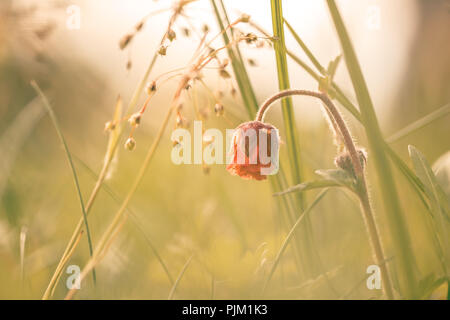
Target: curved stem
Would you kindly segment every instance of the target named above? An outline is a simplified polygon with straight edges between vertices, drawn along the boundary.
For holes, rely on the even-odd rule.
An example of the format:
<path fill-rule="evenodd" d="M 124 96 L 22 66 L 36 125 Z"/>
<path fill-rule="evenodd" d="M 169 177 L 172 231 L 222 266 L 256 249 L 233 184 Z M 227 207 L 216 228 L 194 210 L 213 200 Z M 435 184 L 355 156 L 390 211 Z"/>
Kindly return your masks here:
<path fill-rule="evenodd" d="M 383 289 L 388 299 L 394 298 L 392 285 L 385 262 L 381 241 L 370 202 L 363 167 L 360 161 L 359 156 L 354 141 L 346 124 L 336 107 L 325 93 L 298 89 L 289 89 L 277 93 L 270 97 L 262 104 L 257 113 L 256 121 L 263 121 L 266 113 L 272 104 L 276 101 L 285 97 L 290 96 L 297 95 L 314 97 L 319 99 L 324 103 L 329 115 L 339 131 L 346 149 L 349 154 L 355 173 L 357 184 L 356 192 L 359 198 L 365 224 L 369 235 L 369 239 L 373 250 L 375 263 L 380 267 L 383 285 Z"/>

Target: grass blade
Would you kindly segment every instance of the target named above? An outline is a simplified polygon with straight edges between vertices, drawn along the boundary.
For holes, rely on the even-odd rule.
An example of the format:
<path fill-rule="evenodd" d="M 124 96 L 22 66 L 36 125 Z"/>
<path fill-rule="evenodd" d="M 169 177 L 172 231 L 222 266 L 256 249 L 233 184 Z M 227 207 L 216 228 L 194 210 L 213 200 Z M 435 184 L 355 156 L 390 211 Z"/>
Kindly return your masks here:
<path fill-rule="evenodd" d="M 141 227 L 136 215 L 127 205 L 126 211 L 127 210 L 132 219 L 131 220 L 137 229 L 142 235 L 152 251 L 166 274 L 169 280 L 171 285 L 173 285 L 174 281 L 169 271 L 167 266 L 155 246 L 147 235 Z M 111 189 L 107 183 L 103 183 L 102 187 L 113 200 L 119 205 L 122 203 L 115 191 Z M 73 154 L 72 153 L 73 158 L 80 163 L 93 178 L 94 180 L 98 180 L 98 175 L 80 158 Z"/>
<path fill-rule="evenodd" d="M 421 118 L 408 125 L 385 140 L 389 143 L 393 143 L 412 133 L 437 120 L 446 117 L 450 112 L 450 103 L 444 106 Z"/>
<path fill-rule="evenodd" d="M 328 73 L 327 72 L 324 67 L 323 67 L 312 53 L 307 46 L 293 28 L 288 22 L 288 21 L 283 18 L 283 20 L 286 25 L 293 36 L 302 49 L 314 66 L 322 75 L 326 75 Z"/>
<path fill-rule="evenodd" d="M 173 286 L 170 291 L 169 295 L 168 296 L 168 300 L 172 300 L 176 290 L 184 274 L 192 260 L 193 256 L 194 255 L 191 255 L 184 265 Z"/>
<path fill-rule="evenodd" d="M 340 41 L 348 71 L 355 91 L 358 103 L 360 107 L 361 119 L 365 128 L 371 154 L 373 160 L 378 174 L 379 188 L 381 191 L 389 227 L 395 250 L 396 262 L 398 269 L 397 275 L 399 279 L 400 288 L 400 292 L 404 298 L 413 298 L 417 296 L 416 287 L 417 283 L 413 268 L 415 264 L 413 253 L 410 246 L 410 238 L 403 214 L 402 214 L 397 192 L 390 165 L 384 147 L 385 143 L 382 136 L 369 92 L 357 57 L 342 18 L 334 0 L 327 0 L 328 7 Z"/>
<path fill-rule="evenodd" d="M 92 240 L 90 232 L 88 223 L 87 216 L 83 199 L 77 174 L 69 149 L 63 134 L 60 128 L 59 123 L 55 114 L 47 98 L 40 88 L 34 80 L 30 83 L 40 97 L 49 114 L 55 128 L 59 137 L 64 148 L 69 165 L 71 169 L 79 200 L 84 220 L 87 236 L 90 256 L 92 257 L 93 253 L 93 249 Z M 94 285 L 96 282 L 96 277 L 95 270 L 93 270 L 93 275 Z"/>
<path fill-rule="evenodd" d="M 337 181 L 329 180 L 319 180 L 315 181 L 305 182 L 291 187 L 283 191 L 279 192 L 273 194 L 273 196 L 279 196 L 294 192 L 300 192 L 318 189 L 333 187 L 341 186 L 342 185 L 336 182 Z"/>
<path fill-rule="evenodd" d="M 265 282 L 263 289 L 263 296 L 271 279 L 280 261 L 282 256 L 294 234 L 296 230 L 303 220 L 320 201 L 324 196 L 328 190 L 327 188 L 320 193 L 307 209 L 305 209 L 301 215 L 300 215 L 295 223 L 292 227 L 285 239 L 280 249 L 277 254 L 271 269 Z"/>
<path fill-rule="evenodd" d="M 287 57 L 284 34 L 284 30 L 282 6 L 281 0 L 271 0 L 272 23 L 273 29 L 273 36 L 277 39 L 274 44 L 279 90 L 284 90 L 290 88 L 289 76 L 287 64 Z M 301 156 L 298 138 L 298 134 L 295 122 L 295 116 L 293 110 L 292 98 L 289 97 L 281 101 L 284 124 L 286 132 L 286 141 L 290 165 L 292 180 L 292 184 L 301 184 L 303 173 L 300 160 Z M 314 247 L 311 232 L 311 223 L 306 215 L 305 222 L 298 231 L 300 245 L 299 250 L 299 254 L 304 275 L 308 278 L 314 276 L 320 268 L 320 262 L 318 257 L 314 252 Z M 303 193 L 297 193 L 295 199 L 300 213 L 304 208 L 304 198 Z"/>
<path fill-rule="evenodd" d="M 250 118 L 253 118 L 256 113 L 258 106 L 255 94 L 250 81 L 238 46 L 230 47 L 227 50 L 235 76 L 243 101 L 248 113 Z M 225 27 L 223 23 L 221 14 L 217 5 L 216 0 L 210 0 L 215 13 L 217 21 L 221 30 L 225 30 Z M 230 25 L 230 23 L 223 1 L 219 0 L 227 25 Z M 223 32 L 223 40 L 226 46 L 230 43 L 230 39 L 227 32 Z M 231 28 L 230 32 L 232 33 L 233 29 Z"/>

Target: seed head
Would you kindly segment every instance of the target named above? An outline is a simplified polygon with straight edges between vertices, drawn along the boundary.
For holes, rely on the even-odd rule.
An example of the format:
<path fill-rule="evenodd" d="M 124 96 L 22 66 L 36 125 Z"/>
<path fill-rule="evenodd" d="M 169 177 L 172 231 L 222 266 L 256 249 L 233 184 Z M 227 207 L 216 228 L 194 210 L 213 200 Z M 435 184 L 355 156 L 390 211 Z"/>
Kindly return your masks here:
<path fill-rule="evenodd" d="M 248 60 L 249 65 L 255 67 L 257 66 L 257 64 L 255 60 L 250 58 Z"/>
<path fill-rule="evenodd" d="M 183 33 L 185 37 L 190 37 L 190 29 L 189 29 L 185 27 L 184 29 L 183 27 Z"/>
<path fill-rule="evenodd" d="M 224 113 L 224 106 L 222 104 L 218 103 L 216 104 L 215 105 L 214 110 L 217 116 L 222 116 Z"/>
<path fill-rule="evenodd" d="M 167 37 L 171 42 L 176 39 L 176 34 L 174 30 L 170 29 L 169 30 L 167 36 Z"/>
<path fill-rule="evenodd" d="M 135 27 L 135 30 L 138 32 L 142 29 L 144 25 L 144 21 L 140 21 Z"/>
<path fill-rule="evenodd" d="M 163 45 L 161 45 L 158 51 L 158 54 L 162 56 L 165 56 L 167 52 L 167 46 Z"/>
<path fill-rule="evenodd" d="M 219 74 L 222 78 L 227 79 L 231 78 L 231 76 L 226 69 L 220 69 L 219 72 Z"/>
<path fill-rule="evenodd" d="M 156 91 L 157 87 L 156 86 L 156 81 L 151 81 L 153 82 L 149 82 L 146 87 L 146 92 L 149 96 L 152 92 Z"/>
<path fill-rule="evenodd" d="M 124 146 L 127 150 L 132 151 L 134 150 L 136 146 L 136 142 L 134 138 L 130 137 L 126 140 L 126 141 Z"/>
<path fill-rule="evenodd" d="M 131 126 L 135 127 L 139 125 L 141 120 L 141 113 L 136 113 L 132 114 L 128 120 L 128 121 L 131 125 Z"/>
<path fill-rule="evenodd" d="M 243 13 L 239 19 L 240 22 L 247 23 L 250 21 L 250 15 Z"/>
<path fill-rule="evenodd" d="M 119 43 L 119 48 L 122 50 L 126 48 L 133 38 L 135 36 L 132 34 L 126 34 L 126 35 L 122 37 Z"/>
<path fill-rule="evenodd" d="M 105 125 L 104 130 L 107 131 L 111 131 L 115 129 L 116 125 L 113 123 L 115 122 L 109 121 L 105 123 Z"/>
<path fill-rule="evenodd" d="M 248 44 L 249 42 L 249 44 L 254 42 L 257 41 L 257 36 L 255 34 L 251 33 L 247 33 L 243 38 Z"/>

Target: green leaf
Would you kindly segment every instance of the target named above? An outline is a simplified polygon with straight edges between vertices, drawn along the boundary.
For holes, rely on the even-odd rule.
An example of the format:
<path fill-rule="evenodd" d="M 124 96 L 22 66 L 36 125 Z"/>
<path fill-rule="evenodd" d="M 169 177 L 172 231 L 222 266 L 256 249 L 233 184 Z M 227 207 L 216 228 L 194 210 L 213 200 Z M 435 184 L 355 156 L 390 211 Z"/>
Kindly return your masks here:
<path fill-rule="evenodd" d="M 301 192 L 316 189 L 320 189 L 329 187 L 333 187 L 340 186 L 340 184 L 333 180 L 319 180 L 315 181 L 305 182 L 291 187 L 283 191 L 278 192 L 273 194 L 273 196 L 279 196 L 294 192 Z"/>
<path fill-rule="evenodd" d="M 448 213 L 447 204 L 442 197 L 444 193 L 437 181 L 436 177 L 428 162 L 421 152 L 417 150 L 414 146 L 410 145 L 408 147 L 411 160 L 412 160 L 414 169 L 418 177 L 424 185 L 425 193 L 430 201 L 431 211 L 433 215 L 434 225 L 437 233 L 442 243 L 443 252 L 449 252 L 450 248 L 448 248 L 449 240 L 445 217 L 448 217 Z"/>
<path fill-rule="evenodd" d="M 333 79 L 342 57 L 342 55 L 338 55 L 334 60 L 330 61 L 330 62 L 327 69 L 327 73 L 331 82 L 332 78 Z"/>

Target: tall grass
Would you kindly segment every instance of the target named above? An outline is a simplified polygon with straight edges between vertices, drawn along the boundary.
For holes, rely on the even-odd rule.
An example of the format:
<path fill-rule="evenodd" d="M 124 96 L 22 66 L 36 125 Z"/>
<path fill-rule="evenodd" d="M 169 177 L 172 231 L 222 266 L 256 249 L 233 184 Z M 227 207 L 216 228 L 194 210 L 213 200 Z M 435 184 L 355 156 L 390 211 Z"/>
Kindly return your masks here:
<path fill-rule="evenodd" d="M 286 139 L 289 158 L 290 162 L 291 180 L 293 184 L 301 184 L 303 173 L 303 164 L 301 160 L 301 149 L 299 144 L 298 131 L 296 125 L 291 96 L 281 101 L 283 118 L 286 132 Z M 290 85 L 288 67 L 287 68 L 286 50 L 283 21 L 282 4 L 280 0 L 271 0 L 273 35 L 275 39 L 274 44 L 279 90 L 289 89 Z M 305 221 L 298 229 L 298 236 L 300 243 L 299 249 L 300 251 L 299 255 L 304 276 L 308 278 L 313 276 L 321 269 L 319 260 L 314 248 L 312 234 L 311 223 L 307 215 Z M 303 211 L 305 200 L 301 192 L 296 195 L 297 210 L 296 217 Z"/>

